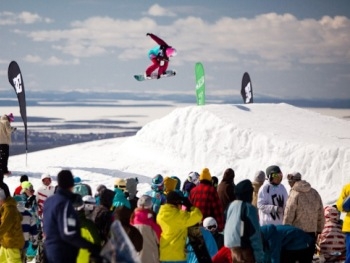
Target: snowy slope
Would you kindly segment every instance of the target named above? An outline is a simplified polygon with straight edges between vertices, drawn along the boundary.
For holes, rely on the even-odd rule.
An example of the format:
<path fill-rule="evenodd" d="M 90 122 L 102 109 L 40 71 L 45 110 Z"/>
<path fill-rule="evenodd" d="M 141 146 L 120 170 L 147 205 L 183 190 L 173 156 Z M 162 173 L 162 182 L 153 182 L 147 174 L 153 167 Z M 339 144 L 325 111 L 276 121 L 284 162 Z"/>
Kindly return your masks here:
<path fill-rule="evenodd" d="M 285 104 L 252 104 L 248 105 L 209 105 L 202 107 L 194 106 L 178 108 L 164 117 L 148 123 L 133 137 L 92 142 L 74 145 L 28 154 L 27 167 L 24 155 L 10 157 L 8 168 L 18 174 L 5 179 L 11 189 L 18 185 L 19 174 L 27 172 L 35 186 L 40 184 L 40 175 L 47 171 L 54 175 L 62 168 L 72 169 L 73 173 L 89 183 L 94 188 L 102 182 L 109 187 L 113 186 L 114 177 L 138 176 L 141 182 L 139 188 L 140 194 L 149 188 L 150 177 L 160 173 L 166 176 L 177 175 L 183 182 L 189 172 L 195 170 L 199 172 L 203 167 L 208 167 L 212 174 L 220 178 L 226 168 L 231 167 L 236 171 L 235 183 L 245 178 L 252 179 L 257 170 L 265 170 L 268 165 L 276 164 L 280 166 L 285 176 L 291 172 L 298 171 L 320 192 L 325 204 L 332 203 L 336 200 L 343 185 L 350 181 L 350 122 L 311 111 L 298 108 Z M 287 180 L 282 181 L 287 186 Z"/>

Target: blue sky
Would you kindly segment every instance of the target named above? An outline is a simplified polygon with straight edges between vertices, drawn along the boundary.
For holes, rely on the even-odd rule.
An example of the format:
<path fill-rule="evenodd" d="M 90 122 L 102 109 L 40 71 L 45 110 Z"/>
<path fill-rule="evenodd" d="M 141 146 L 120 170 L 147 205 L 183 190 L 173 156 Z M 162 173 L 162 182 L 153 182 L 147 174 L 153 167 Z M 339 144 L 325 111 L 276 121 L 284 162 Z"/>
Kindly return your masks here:
<path fill-rule="evenodd" d="M 195 93 L 194 64 L 200 60 L 205 67 L 207 94 L 225 94 L 236 97 L 239 93 L 243 74 L 247 71 L 251 77 L 255 97 L 264 96 L 291 99 L 350 99 L 350 2 L 346 0 L 295 0 L 291 1 L 275 0 L 266 1 L 256 0 L 224 0 L 131 1 L 102 0 L 52 1 L 31 1 L 1 0 L 0 5 L 0 93 L 13 92 L 7 78 L 7 69 L 10 62 L 15 59 L 21 67 L 26 90 L 65 91 L 126 91 L 138 93 L 157 92 Z M 178 50 L 178 55 L 172 59 L 169 68 L 177 71 L 177 77 L 144 82 L 136 82 L 132 75 L 144 72 L 149 63 L 146 52 L 156 45 L 145 33 L 151 32 L 159 36 Z"/>

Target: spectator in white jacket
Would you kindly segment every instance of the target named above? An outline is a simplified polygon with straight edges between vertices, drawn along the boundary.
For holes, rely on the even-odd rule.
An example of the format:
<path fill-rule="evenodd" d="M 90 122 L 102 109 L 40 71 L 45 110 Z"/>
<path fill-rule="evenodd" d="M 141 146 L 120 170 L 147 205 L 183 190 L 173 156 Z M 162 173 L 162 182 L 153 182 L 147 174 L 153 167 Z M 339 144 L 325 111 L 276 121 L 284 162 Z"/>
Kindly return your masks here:
<path fill-rule="evenodd" d="M 38 207 L 38 215 L 40 219 L 42 219 L 43 207 L 45 201 L 49 196 L 53 195 L 55 191 L 55 187 L 51 185 L 51 178 L 50 174 L 46 173 L 41 176 L 42 185 L 37 191 L 37 195 L 36 195 Z"/>
<path fill-rule="evenodd" d="M 272 166 L 269 166 L 266 170 L 266 175 L 268 179 L 268 183 L 266 183 L 259 189 L 258 196 L 257 207 L 259 211 L 259 221 L 261 226 L 270 224 L 279 225 L 283 225 L 283 217 L 284 211 L 288 197 L 287 189 L 281 183 L 283 175 L 279 167 L 275 165 Z"/>

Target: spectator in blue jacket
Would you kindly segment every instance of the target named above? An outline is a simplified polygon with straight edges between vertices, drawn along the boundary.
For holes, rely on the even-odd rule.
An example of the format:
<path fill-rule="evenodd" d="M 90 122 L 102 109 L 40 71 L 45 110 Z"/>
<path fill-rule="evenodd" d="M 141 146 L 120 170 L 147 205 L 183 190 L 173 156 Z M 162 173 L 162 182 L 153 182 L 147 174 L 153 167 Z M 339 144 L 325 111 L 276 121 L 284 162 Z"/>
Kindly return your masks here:
<path fill-rule="evenodd" d="M 89 250 L 92 258 L 100 259 L 99 258 L 100 247 L 89 242 L 81 237 L 79 218 L 72 204 L 75 196 L 74 197 L 73 190 L 74 182 L 72 173 L 68 170 L 62 170 L 57 174 L 58 187 L 56 193 L 47 199 L 43 211 L 43 218 L 45 218 L 43 225 L 43 230 L 46 237 L 44 244 L 45 255 L 48 263 L 75 263 L 80 248 L 85 248 Z"/>
<path fill-rule="evenodd" d="M 252 200 L 253 187 L 250 180 L 244 180 L 235 185 L 235 195 L 236 199 L 230 205 L 227 211 L 227 218 L 224 233 L 224 245 L 232 250 L 231 251 L 233 262 L 249 262 L 264 263 L 264 257 L 263 246 L 258 218 L 258 210 L 251 204 Z"/>

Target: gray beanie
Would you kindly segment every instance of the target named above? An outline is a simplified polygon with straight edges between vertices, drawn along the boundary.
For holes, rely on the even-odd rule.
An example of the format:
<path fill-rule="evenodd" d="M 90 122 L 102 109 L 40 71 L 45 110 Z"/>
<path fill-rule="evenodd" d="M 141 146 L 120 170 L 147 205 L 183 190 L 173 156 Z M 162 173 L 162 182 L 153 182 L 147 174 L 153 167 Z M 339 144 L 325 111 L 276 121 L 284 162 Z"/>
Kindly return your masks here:
<path fill-rule="evenodd" d="M 137 202 L 137 206 L 138 208 L 142 208 L 151 209 L 153 205 L 152 201 L 152 197 L 147 195 L 144 195 L 140 197 Z"/>

